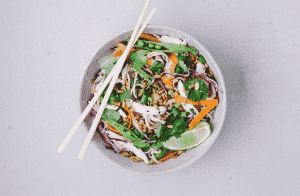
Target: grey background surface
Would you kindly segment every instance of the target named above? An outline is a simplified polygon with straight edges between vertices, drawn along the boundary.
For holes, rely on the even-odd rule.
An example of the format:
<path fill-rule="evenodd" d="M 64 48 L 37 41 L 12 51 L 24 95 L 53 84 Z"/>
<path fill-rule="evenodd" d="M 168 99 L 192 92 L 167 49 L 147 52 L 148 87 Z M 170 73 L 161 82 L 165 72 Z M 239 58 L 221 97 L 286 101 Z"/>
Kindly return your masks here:
<path fill-rule="evenodd" d="M 79 116 L 78 109 L 78 92 L 82 73 L 86 64 L 100 45 L 113 34 L 134 26 L 145 1 L 132 0 L 128 1 L 117 0 L 113 1 L 67 1 L 49 0 L 7 1 L 1 0 L 0 5 L 0 128 L 0 195 L 63 195 L 207 195 L 300 195 L 300 158 L 299 105 L 300 43 L 300 2 L 295 0 L 264 0 L 260 1 L 246 0 L 240 1 L 228 0 L 152 1 L 149 10 L 156 6 L 158 10 L 151 23 L 168 26 L 182 30 L 198 39 L 214 56 L 224 75 L 228 94 L 228 111 L 223 129 L 213 146 L 202 158 L 185 169 L 164 176 L 146 176 L 129 173 L 114 165 L 101 154 L 94 145 L 90 146 L 84 161 L 79 161 L 77 157 L 86 135 L 83 125 L 79 130 L 64 153 L 60 155 L 56 150 Z"/>

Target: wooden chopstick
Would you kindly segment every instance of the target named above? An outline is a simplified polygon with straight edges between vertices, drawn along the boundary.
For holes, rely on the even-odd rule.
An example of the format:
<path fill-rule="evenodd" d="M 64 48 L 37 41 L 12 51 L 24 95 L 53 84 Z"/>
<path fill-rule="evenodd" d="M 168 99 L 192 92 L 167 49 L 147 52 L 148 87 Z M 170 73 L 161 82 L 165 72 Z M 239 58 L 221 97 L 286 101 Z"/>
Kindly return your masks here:
<path fill-rule="evenodd" d="M 61 153 L 63 152 L 75 134 L 79 127 L 82 123 L 85 118 L 88 114 L 106 87 L 109 83 L 116 72 L 118 67 L 114 66 L 114 67 L 109 74 L 104 82 L 100 87 L 97 92 L 89 103 L 88 105 L 82 113 L 79 118 L 74 125 L 62 143 L 58 149 L 58 152 Z M 144 16 L 147 10 L 147 8 L 150 2 L 150 0 L 148 0 L 145 5 L 143 9 L 143 16 Z M 148 22 L 151 18 L 148 20 L 147 18 Z M 139 33 L 139 34 L 140 35 L 142 32 Z M 154 12 L 153 15 L 151 12 L 152 16 L 153 16 Z"/>
<path fill-rule="evenodd" d="M 140 16 L 138 21 L 135 27 L 131 38 L 126 49 L 120 58 L 115 66 L 116 70 L 116 71 L 107 90 L 105 95 L 97 112 L 97 114 L 89 131 L 86 139 L 85 140 L 81 150 L 78 157 L 81 161 L 83 159 L 91 141 L 98 125 L 109 98 L 111 93 L 118 78 L 119 74 L 122 69 L 124 63 L 130 50 L 135 43 L 138 38 L 137 35 L 139 36 L 143 31 L 153 16 L 156 10 L 156 8 L 152 11 L 150 15 L 145 22 L 139 32 L 138 31 L 139 28 L 142 20 L 147 10 L 147 8 L 151 0 L 147 0 L 147 1 Z"/>

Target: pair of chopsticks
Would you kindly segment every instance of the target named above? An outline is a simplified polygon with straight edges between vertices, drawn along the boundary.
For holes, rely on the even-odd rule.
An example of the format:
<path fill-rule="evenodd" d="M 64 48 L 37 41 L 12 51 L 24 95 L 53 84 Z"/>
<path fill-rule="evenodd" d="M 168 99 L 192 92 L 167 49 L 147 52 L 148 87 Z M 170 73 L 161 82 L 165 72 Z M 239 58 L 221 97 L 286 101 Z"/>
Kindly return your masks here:
<path fill-rule="evenodd" d="M 65 149 L 76 132 L 79 127 L 90 111 L 93 106 L 104 90 L 109 83 L 110 84 L 98 110 L 96 116 L 88 133 L 78 157 L 81 161 L 83 159 L 91 141 L 98 125 L 102 116 L 104 110 L 106 106 L 120 72 L 121 72 L 122 68 L 131 48 L 132 48 L 148 24 L 158 8 L 154 8 L 148 17 L 140 28 L 141 22 L 147 11 L 150 1 L 151 0 L 147 0 L 144 6 L 133 32 L 129 42 L 125 50 L 122 55 L 101 86 L 81 115 L 64 140 L 58 149 L 58 153 L 62 153 Z"/>

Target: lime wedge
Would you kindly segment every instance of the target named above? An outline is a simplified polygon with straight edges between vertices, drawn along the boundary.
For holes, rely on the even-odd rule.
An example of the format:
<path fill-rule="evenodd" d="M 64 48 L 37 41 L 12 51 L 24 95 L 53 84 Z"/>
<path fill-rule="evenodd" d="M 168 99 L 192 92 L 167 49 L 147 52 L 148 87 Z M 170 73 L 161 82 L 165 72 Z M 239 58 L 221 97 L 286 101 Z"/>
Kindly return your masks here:
<path fill-rule="evenodd" d="M 178 139 L 173 136 L 168 140 L 167 141 L 162 143 L 164 147 L 165 147 L 171 150 L 181 150 L 190 149 L 195 147 L 203 143 L 211 134 L 211 130 L 210 126 L 206 121 L 205 123 L 204 121 L 199 123 L 191 130 L 189 130 L 183 133 Z"/>

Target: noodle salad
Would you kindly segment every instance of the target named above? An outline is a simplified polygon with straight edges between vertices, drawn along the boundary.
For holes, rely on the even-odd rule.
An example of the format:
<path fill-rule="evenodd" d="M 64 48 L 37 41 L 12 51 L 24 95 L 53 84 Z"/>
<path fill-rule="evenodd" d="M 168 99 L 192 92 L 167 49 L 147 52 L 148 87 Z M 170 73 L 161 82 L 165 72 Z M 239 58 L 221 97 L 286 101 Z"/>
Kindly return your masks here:
<path fill-rule="evenodd" d="M 163 144 L 172 138 L 180 139 L 183 133 L 193 129 L 199 123 L 204 122 L 211 124 L 216 106 L 213 109 L 207 110 L 207 105 L 201 103 L 219 99 L 218 93 L 220 92 L 217 82 L 205 59 L 196 48 L 190 47 L 186 41 L 181 39 L 169 36 L 152 35 L 143 33 L 139 38 L 127 57 L 123 68 L 118 78 L 103 114 L 97 130 L 105 142 L 106 148 L 110 149 L 136 162 L 143 162 L 146 164 L 155 164 L 163 162 L 171 158 L 176 158 L 189 148 L 177 150 L 168 148 Z M 113 53 L 99 60 L 100 71 L 96 75 L 92 81 L 91 94 L 95 94 L 120 57 L 126 49 L 129 39 L 117 43 L 117 47 L 112 49 Z M 102 94 L 91 110 L 92 115 L 95 115 L 103 99 Z M 102 93 L 105 94 L 106 90 Z"/>

